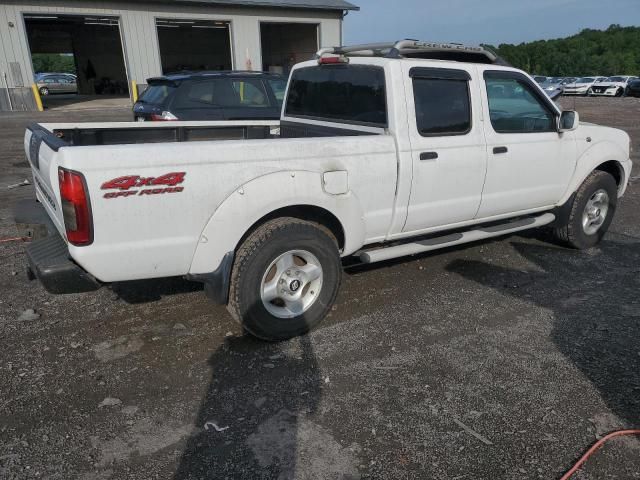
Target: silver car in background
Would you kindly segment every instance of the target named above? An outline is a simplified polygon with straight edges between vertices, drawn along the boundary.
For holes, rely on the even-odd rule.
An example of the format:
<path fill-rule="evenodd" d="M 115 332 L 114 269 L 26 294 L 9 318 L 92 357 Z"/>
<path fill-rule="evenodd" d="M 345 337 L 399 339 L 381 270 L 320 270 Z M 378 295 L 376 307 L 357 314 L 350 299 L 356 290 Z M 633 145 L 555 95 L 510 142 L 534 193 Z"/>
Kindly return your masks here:
<path fill-rule="evenodd" d="M 37 77 L 36 84 L 39 91 L 40 95 L 45 96 L 55 93 L 77 93 L 77 82 L 73 75 L 59 74 L 48 74 Z"/>
<path fill-rule="evenodd" d="M 554 98 L 564 93 L 565 85 L 569 84 L 575 81 L 575 78 L 571 77 L 566 78 L 564 77 L 548 77 L 548 79 L 540 85 L 548 96 Z"/>

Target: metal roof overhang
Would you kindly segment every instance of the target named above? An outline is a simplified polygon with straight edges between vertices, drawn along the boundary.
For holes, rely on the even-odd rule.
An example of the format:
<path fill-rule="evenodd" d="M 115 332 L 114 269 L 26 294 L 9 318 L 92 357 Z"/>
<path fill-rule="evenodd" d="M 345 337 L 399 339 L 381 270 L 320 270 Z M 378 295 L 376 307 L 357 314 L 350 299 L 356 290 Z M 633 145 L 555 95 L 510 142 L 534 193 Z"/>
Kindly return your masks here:
<path fill-rule="evenodd" d="M 344 0 L 147 0 L 151 3 L 162 3 L 200 5 L 212 6 L 247 7 L 272 8 L 309 9 L 314 10 L 357 11 L 361 8 Z"/>

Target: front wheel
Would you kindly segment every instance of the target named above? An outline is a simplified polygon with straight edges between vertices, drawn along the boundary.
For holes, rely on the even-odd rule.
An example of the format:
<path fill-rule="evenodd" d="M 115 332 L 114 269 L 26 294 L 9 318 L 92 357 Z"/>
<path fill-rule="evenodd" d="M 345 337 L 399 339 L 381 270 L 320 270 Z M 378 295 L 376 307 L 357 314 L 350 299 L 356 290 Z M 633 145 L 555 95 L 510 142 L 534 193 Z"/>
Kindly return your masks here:
<path fill-rule="evenodd" d="M 41 87 L 39 90 L 41 96 L 45 96 L 49 95 L 49 89 L 46 87 Z"/>
<path fill-rule="evenodd" d="M 257 228 L 243 243 L 238 250 L 232 271 L 228 309 L 232 315 L 251 334 L 264 340 L 273 341 L 284 340 L 306 333 L 322 321 L 332 307 L 338 292 L 342 270 L 336 239 L 328 229 L 319 224 L 288 217 L 271 220 Z"/>
<path fill-rule="evenodd" d="M 617 185 L 614 178 L 608 173 L 601 171 L 594 171 L 583 183 L 578 190 L 574 198 L 568 220 L 566 224 L 555 229 L 554 234 L 557 239 L 574 248 L 581 249 L 591 248 L 600 242 L 610 226 L 616 209 L 617 199 Z"/>

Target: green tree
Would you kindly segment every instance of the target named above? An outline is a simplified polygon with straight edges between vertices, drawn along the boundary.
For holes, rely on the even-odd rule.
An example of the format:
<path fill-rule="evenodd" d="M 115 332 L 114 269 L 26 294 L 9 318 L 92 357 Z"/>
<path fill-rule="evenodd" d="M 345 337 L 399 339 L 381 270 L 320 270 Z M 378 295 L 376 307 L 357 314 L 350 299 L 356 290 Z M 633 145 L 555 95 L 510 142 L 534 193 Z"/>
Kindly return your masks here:
<path fill-rule="evenodd" d="M 32 57 L 34 72 L 39 73 L 52 72 L 77 74 L 73 55 L 65 54 L 33 54 Z"/>
<path fill-rule="evenodd" d="M 615 24 L 604 30 L 585 29 L 578 34 L 567 38 L 537 41 L 517 45 L 503 44 L 492 48 L 502 57 L 516 67 L 532 73 L 550 76 L 615 75 L 640 75 L 640 27 L 625 27 Z"/>

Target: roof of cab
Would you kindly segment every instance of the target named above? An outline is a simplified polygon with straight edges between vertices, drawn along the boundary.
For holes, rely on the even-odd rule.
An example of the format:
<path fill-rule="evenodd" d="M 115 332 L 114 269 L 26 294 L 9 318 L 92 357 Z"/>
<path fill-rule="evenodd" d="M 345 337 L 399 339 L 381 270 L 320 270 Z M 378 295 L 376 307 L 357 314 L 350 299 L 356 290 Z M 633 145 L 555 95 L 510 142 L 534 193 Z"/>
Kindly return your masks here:
<path fill-rule="evenodd" d="M 510 67 L 511 65 L 490 48 L 483 45 L 468 45 L 457 43 L 450 43 L 430 42 L 411 39 L 405 39 L 394 42 L 378 43 L 322 48 L 316 52 L 316 58 L 320 59 L 328 55 L 337 55 L 343 57 L 375 57 L 389 59 L 421 59 L 454 61 L 458 62 L 490 64 Z"/>

